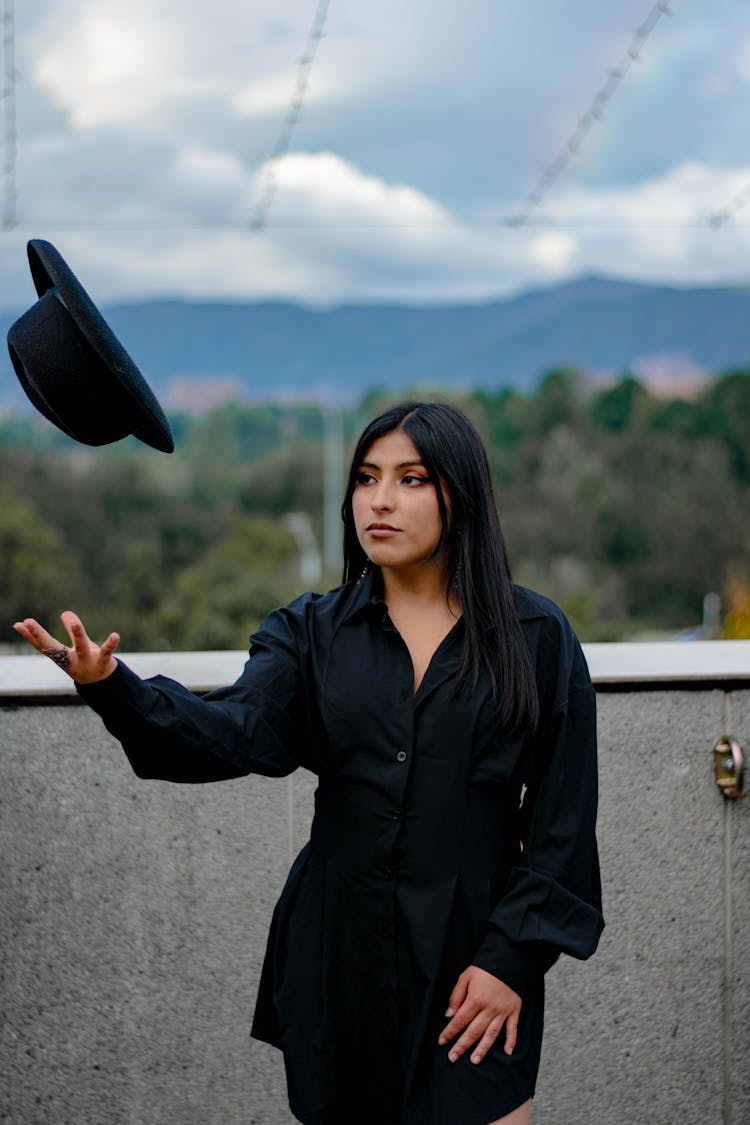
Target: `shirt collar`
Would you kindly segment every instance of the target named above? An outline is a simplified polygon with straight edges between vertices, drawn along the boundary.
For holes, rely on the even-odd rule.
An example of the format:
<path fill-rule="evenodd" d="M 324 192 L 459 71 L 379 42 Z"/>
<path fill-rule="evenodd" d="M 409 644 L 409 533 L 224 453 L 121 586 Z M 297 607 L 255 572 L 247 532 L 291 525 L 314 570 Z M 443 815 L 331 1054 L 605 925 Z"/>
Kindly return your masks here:
<path fill-rule="evenodd" d="M 342 620 L 346 622 L 370 615 L 379 615 L 381 620 L 387 612 L 387 607 L 383 597 L 382 578 L 379 568 L 370 565 L 364 578 L 352 584 L 351 596 Z"/>
<path fill-rule="evenodd" d="M 387 612 L 387 607 L 383 596 L 382 577 L 379 568 L 371 565 L 363 579 L 352 584 L 352 591 L 348 606 L 343 616 L 343 621 L 346 622 L 370 615 L 382 620 Z M 513 585 L 512 590 L 519 621 L 523 623 L 545 618 L 548 614 L 533 595 L 522 586 Z"/>
<path fill-rule="evenodd" d="M 519 621 L 526 622 L 538 619 L 543 619 L 549 615 L 532 594 L 525 588 L 521 586 L 513 585 L 512 590 Z"/>

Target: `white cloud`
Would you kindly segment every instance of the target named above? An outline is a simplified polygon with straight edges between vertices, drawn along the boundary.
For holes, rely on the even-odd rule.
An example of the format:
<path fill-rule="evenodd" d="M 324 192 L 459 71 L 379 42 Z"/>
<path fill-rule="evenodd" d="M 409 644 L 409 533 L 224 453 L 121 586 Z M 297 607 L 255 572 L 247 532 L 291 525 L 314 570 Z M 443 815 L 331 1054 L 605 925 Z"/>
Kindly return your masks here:
<path fill-rule="evenodd" d="M 103 140 L 94 132 L 77 138 L 71 154 L 69 139 L 39 142 L 27 156 L 25 181 L 34 187 L 27 204 L 41 218 L 30 234 L 50 238 L 90 282 L 98 301 L 153 295 L 215 296 L 239 299 L 286 298 L 322 304 L 369 300 L 482 300 L 541 282 L 589 271 L 670 282 L 745 280 L 750 256 L 750 229 L 739 223 L 715 230 L 705 221 L 716 205 L 750 182 L 750 169 L 713 169 L 691 162 L 627 190 L 585 191 L 571 188 L 549 204 L 549 217 L 559 228 L 468 226 L 424 191 L 367 174 L 334 153 L 294 153 L 276 165 L 277 194 L 267 230 L 251 232 L 252 203 L 258 196 L 262 178 L 231 153 L 198 145 L 161 146 L 152 138 L 130 139 L 121 170 L 97 165 Z M 15 305 L 19 271 L 17 262 L 0 272 L 0 302 Z M 148 182 L 137 182 L 148 167 Z M 83 168 L 82 191 L 75 190 Z"/>
<path fill-rule="evenodd" d="M 575 241 L 571 236 L 559 231 L 549 231 L 537 235 L 533 237 L 528 248 L 531 261 L 535 263 L 550 277 L 556 277 L 563 276 L 570 271 L 577 249 Z"/>
<path fill-rule="evenodd" d="M 33 80 L 66 115 L 74 130 L 105 126 L 130 126 L 152 130 L 187 122 L 196 99 L 214 99 L 221 111 L 243 118 L 282 113 L 290 104 L 295 86 L 298 59 L 304 47 L 312 12 L 305 0 L 286 0 L 288 28 L 273 19 L 278 5 L 264 0 L 239 8 L 235 0 L 214 0 L 208 20 L 205 9 L 170 0 L 51 0 L 45 7 L 38 36 L 28 42 Z M 319 102 L 344 95 L 338 65 L 321 73 L 317 66 L 305 100 Z M 350 91 L 359 71 L 345 64 Z"/>
<path fill-rule="evenodd" d="M 290 82 L 288 73 L 257 81 L 242 87 L 230 96 L 230 104 L 239 117 L 261 116 L 286 110 L 290 104 Z"/>
<path fill-rule="evenodd" d="M 281 225 L 291 220 L 331 222 L 342 225 L 348 222 L 377 222 L 385 226 L 450 222 L 450 214 L 425 194 L 405 184 L 390 184 L 372 175 L 366 175 L 333 152 L 317 153 L 292 153 L 274 165 L 266 165 L 262 172 L 263 177 L 272 171 L 279 188 L 273 216 L 274 225 Z"/>
<path fill-rule="evenodd" d="M 729 0 L 716 0 L 709 19 L 696 3 L 681 5 L 680 19 L 660 21 L 641 63 L 621 89 L 604 122 L 552 192 L 537 219 L 552 218 L 550 225 L 516 229 L 462 221 L 461 215 L 512 214 L 643 17 L 642 0 L 591 6 L 586 21 L 574 21 L 565 7 L 538 0 L 507 6 L 492 0 L 467 0 L 460 12 L 444 0 L 410 5 L 394 0 L 331 5 L 327 34 L 319 46 L 306 103 L 290 154 L 272 170 L 278 184 L 267 230 L 254 235 L 247 230 L 268 169 L 263 169 L 293 95 L 296 70 L 315 7 L 307 0 L 213 0 L 210 7 L 169 0 L 33 0 L 17 10 L 19 86 L 18 213 L 25 230 L 69 244 L 106 298 L 165 293 L 245 297 L 280 296 L 309 301 L 481 299 L 588 270 L 679 282 L 746 280 L 750 205 L 719 230 L 709 227 L 707 217 L 750 184 L 750 167 L 733 166 L 742 132 L 739 75 L 750 82 L 750 16 Z M 11 302 L 18 283 L 15 236 L 4 233 L 0 273 L 0 302 Z M 580 186 L 588 170 L 594 186 Z"/>
<path fill-rule="evenodd" d="M 179 62 L 174 39 L 166 27 L 132 0 L 126 6 L 115 0 L 100 0 L 77 10 L 76 5 L 69 3 L 50 13 L 49 30 L 33 65 L 32 76 L 58 106 L 67 111 L 72 127 L 79 129 L 105 124 L 123 124 L 146 119 L 158 111 L 171 86 Z"/>
<path fill-rule="evenodd" d="M 36 228 L 53 225 L 101 228 L 129 225 L 136 241 L 141 231 L 155 226 L 213 226 L 246 220 L 251 213 L 253 174 L 234 153 L 195 144 L 165 143 L 151 136 L 102 130 L 92 130 L 72 136 L 45 137 L 26 146 L 19 156 L 19 208 Z"/>
<path fill-rule="evenodd" d="M 671 167 L 663 174 L 626 187 L 594 191 L 574 187 L 561 190 L 558 197 L 551 197 L 547 208 L 553 214 L 568 217 L 587 217 L 598 221 L 621 219 L 628 223 L 649 222 L 669 223 L 704 222 L 724 203 L 750 182 L 750 167 L 719 167 L 688 160 Z"/>
<path fill-rule="evenodd" d="M 232 110 L 241 118 L 263 117 L 273 114 L 283 114 L 289 110 L 297 86 L 288 65 L 281 73 L 245 85 L 228 95 L 228 102 Z M 306 93 L 306 103 L 309 107 L 311 101 L 317 108 L 322 103 L 333 98 L 340 90 L 329 77 L 316 75 L 312 89 Z"/>
<path fill-rule="evenodd" d="M 550 201 L 548 211 L 565 226 L 567 222 L 578 244 L 577 267 L 625 276 L 679 283 L 701 282 L 714 283 L 745 281 L 750 271 L 750 196 L 747 209 L 738 209 L 730 223 L 717 227 L 711 224 L 711 216 L 750 187 L 750 167 L 721 168 L 687 161 L 672 168 L 663 175 L 626 188 L 596 191 L 571 188 L 560 192 L 559 199 Z"/>

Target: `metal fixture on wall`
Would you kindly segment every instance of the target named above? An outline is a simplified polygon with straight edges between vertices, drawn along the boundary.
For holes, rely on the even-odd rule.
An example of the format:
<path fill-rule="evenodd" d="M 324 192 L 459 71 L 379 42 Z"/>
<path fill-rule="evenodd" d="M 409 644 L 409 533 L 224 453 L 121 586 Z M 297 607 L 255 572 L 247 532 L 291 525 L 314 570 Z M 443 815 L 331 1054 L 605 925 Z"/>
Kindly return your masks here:
<path fill-rule="evenodd" d="M 725 736 L 717 741 L 713 748 L 716 783 L 725 797 L 730 798 L 737 798 L 749 796 L 743 793 L 743 757 L 741 745 L 737 739 Z"/>

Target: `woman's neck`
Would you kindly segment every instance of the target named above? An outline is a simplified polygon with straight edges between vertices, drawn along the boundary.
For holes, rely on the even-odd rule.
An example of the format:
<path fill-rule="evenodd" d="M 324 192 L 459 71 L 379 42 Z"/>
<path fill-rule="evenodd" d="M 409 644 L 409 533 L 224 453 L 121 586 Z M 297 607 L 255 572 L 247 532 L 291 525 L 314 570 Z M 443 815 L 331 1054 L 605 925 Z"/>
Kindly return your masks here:
<path fill-rule="evenodd" d="M 455 596 L 446 597 L 446 579 L 443 569 L 428 564 L 414 571 L 392 570 L 386 567 L 381 568 L 384 600 L 390 609 L 407 606 L 411 609 L 428 611 L 438 606 L 444 609 L 447 605 L 455 617 L 460 616 L 460 608 Z"/>

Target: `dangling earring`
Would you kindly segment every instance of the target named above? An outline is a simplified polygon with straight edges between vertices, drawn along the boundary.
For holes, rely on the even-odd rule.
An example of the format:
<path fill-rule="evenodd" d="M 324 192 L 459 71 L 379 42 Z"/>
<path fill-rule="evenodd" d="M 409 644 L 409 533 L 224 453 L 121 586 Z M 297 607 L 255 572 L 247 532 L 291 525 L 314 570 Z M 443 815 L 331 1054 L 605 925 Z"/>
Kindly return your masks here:
<path fill-rule="evenodd" d="M 369 568 L 371 564 L 371 560 L 367 556 L 366 558 L 365 564 L 356 584 L 359 585 L 361 584 L 367 575 Z"/>

